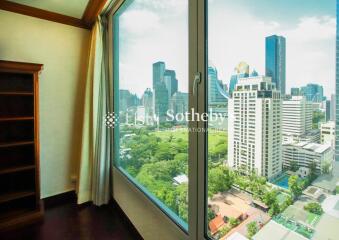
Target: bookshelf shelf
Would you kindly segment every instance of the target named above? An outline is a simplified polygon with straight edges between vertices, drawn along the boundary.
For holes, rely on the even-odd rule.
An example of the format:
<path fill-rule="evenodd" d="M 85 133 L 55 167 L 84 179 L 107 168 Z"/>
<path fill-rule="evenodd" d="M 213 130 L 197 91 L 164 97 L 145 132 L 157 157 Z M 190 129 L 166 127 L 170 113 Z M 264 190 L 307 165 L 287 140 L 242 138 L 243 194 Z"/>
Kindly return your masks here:
<path fill-rule="evenodd" d="M 26 224 L 35 220 L 39 220 L 43 216 L 43 212 L 40 197 L 39 154 L 39 149 L 38 102 L 38 85 L 39 73 L 42 68 L 41 64 L 24 63 L 5 61 L 0 60 L 0 162 L 0 231 Z"/>

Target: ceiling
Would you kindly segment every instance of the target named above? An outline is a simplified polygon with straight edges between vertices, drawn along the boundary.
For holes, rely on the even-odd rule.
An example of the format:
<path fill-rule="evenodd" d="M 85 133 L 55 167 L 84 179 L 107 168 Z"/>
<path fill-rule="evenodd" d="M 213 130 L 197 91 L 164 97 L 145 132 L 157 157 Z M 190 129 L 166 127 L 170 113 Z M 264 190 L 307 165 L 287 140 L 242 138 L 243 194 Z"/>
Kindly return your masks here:
<path fill-rule="evenodd" d="M 9 0 L 9 1 L 41 9 L 61 14 L 81 19 L 84 12 L 89 1 L 90 0 Z"/>

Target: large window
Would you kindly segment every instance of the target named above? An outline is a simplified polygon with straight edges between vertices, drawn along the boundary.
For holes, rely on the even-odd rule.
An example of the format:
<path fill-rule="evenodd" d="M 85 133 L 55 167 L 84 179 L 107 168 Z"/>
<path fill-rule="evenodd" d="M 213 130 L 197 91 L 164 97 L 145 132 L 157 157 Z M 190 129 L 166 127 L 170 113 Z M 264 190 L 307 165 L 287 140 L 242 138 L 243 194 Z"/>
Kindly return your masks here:
<path fill-rule="evenodd" d="M 319 231 L 327 231 L 316 227 L 318 220 L 304 220 L 318 218 L 302 207 L 313 201 L 302 193 L 312 182 L 326 174 L 333 164 L 334 154 L 334 131 L 331 136 L 325 129 L 334 128 L 335 53 L 336 26 L 335 1 L 318 1 L 306 0 L 294 1 L 238 0 L 208 0 L 208 64 L 207 68 L 208 86 L 206 100 L 210 114 L 208 137 L 208 185 L 206 191 L 206 232 L 209 237 L 215 239 L 227 239 L 232 236 L 240 240 L 244 237 L 258 239 L 290 239 L 289 230 L 310 239 Z M 286 236 L 273 235 L 279 228 Z M 223 118 L 211 118 L 219 113 Z M 321 128 L 323 133 L 320 139 Z M 264 226 L 259 234 L 255 235 Z"/>
<path fill-rule="evenodd" d="M 335 149 L 335 106 L 338 101 L 335 94 L 335 63 L 336 25 L 335 0 L 320 1 L 316 0 L 283 1 L 249 0 L 126 0 L 113 15 L 114 110 L 120 122 L 114 128 L 115 166 L 128 180 L 142 192 L 188 234 L 182 234 L 189 239 L 245 239 L 270 239 L 272 232 L 282 232 L 281 240 L 288 235 L 311 239 L 326 232 L 325 223 L 317 224 L 323 220 L 319 206 L 324 200 L 314 186 L 322 187 L 325 180 L 332 186 L 339 174 L 339 165 L 334 163 Z M 322 195 L 330 196 L 333 190 Z M 327 240 L 334 237 L 326 235 Z"/>
<path fill-rule="evenodd" d="M 114 50 L 115 112 L 119 119 L 119 123 L 115 128 L 115 156 L 116 164 L 120 170 L 166 212 L 169 216 L 187 230 L 188 212 L 188 138 L 187 123 L 183 115 L 188 111 L 188 1 L 184 0 L 169 1 L 165 0 L 136 0 L 134 1 L 126 1 L 114 16 Z"/>

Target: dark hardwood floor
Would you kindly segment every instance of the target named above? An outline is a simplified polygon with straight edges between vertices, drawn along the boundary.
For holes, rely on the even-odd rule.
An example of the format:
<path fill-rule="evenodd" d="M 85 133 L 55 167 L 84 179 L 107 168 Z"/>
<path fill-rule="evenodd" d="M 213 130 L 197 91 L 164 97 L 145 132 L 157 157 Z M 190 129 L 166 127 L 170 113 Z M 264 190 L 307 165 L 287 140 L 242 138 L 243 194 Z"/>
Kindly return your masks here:
<path fill-rule="evenodd" d="M 39 223 L 15 230 L 2 233 L 0 233 L 0 239 L 3 240 L 121 240 L 127 240 L 131 239 L 135 240 L 142 239 L 133 226 L 115 203 L 100 207 L 89 204 L 82 206 L 78 206 L 74 203 L 64 203 L 50 206 L 49 205 L 45 211 L 44 221 Z"/>

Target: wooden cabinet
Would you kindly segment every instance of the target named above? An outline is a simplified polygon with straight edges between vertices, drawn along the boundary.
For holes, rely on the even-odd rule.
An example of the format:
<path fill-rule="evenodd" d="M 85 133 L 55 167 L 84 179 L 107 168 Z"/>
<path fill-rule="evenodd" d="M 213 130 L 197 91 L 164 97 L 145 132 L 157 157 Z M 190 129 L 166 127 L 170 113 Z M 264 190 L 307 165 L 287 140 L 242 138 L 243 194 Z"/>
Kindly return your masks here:
<path fill-rule="evenodd" d="M 42 218 L 43 212 L 43 207 L 40 198 L 39 150 L 39 93 L 38 89 L 39 79 L 39 74 L 42 69 L 42 64 L 36 64 L 5 61 L 0 61 L 0 231 L 25 224 L 31 223 Z"/>

